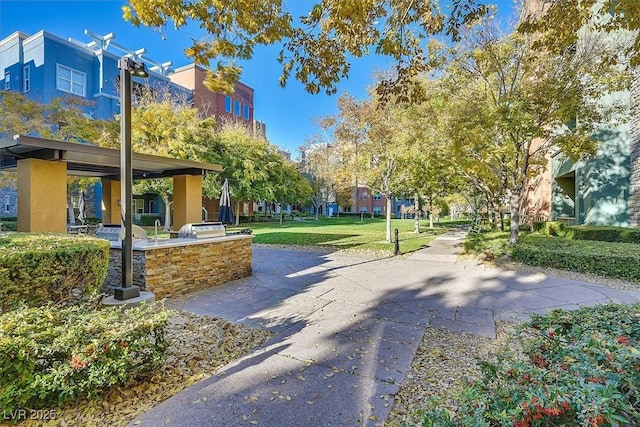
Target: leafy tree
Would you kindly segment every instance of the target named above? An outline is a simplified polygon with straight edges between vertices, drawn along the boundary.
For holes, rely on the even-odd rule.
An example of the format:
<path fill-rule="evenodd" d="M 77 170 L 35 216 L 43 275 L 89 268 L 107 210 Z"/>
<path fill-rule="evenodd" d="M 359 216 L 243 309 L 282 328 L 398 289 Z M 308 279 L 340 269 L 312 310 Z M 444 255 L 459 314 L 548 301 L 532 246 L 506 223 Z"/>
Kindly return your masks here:
<path fill-rule="evenodd" d="M 363 182 L 371 188 L 373 193 L 379 193 L 386 198 L 386 241 L 391 243 L 391 225 L 392 201 L 395 194 L 400 190 L 404 190 L 400 172 L 408 153 L 408 147 L 412 140 L 410 133 L 406 125 L 409 121 L 406 105 L 398 105 L 387 103 L 381 103 L 378 96 L 374 95 L 367 99 L 359 102 L 345 103 L 341 111 L 339 127 L 343 129 L 349 128 L 359 133 L 366 138 L 358 148 L 358 176 L 362 177 Z"/>
<path fill-rule="evenodd" d="M 284 217 L 284 204 L 299 204 L 307 201 L 312 190 L 309 184 L 306 180 L 293 164 L 282 157 L 275 150 L 271 150 L 267 155 L 267 162 L 264 166 L 269 173 L 269 191 L 270 197 L 266 200 L 274 202 L 280 205 L 280 214 L 279 221 L 282 226 Z"/>
<path fill-rule="evenodd" d="M 483 167 L 477 163 L 482 163 L 493 172 L 503 185 L 509 200 L 511 219 L 511 245 L 517 242 L 519 227 L 519 212 L 524 200 L 525 185 L 533 170 L 533 166 L 544 161 L 544 155 L 552 149 L 556 149 L 575 159 L 595 152 L 598 143 L 591 137 L 603 124 L 612 121 L 622 110 L 622 103 L 602 102 L 603 95 L 625 88 L 625 78 L 614 65 L 598 61 L 603 55 L 612 54 L 611 50 L 617 48 L 615 44 L 597 34 L 586 34 L 573 50 L 555 55 L 533 49 L 534 38 L 517 34 L 503 37 L 491 25 L 483 25 L 469 32 L 464 42 L 454 49 L 447 77 L 450 83 L 450 98 L 457 103 L 458 125 L 452 139 L 464 155 L 459 158 L 475 159 L 478 171 Z"/>
<path fill-rule="evenodd" d="M 317 142 L 317 140 L 310 140 L 301 150 L 304 154 L 304 161 L 302 166 L 302 170 L 308 178 L 311 189 L 311 202 L 315 208 L 316 220 L 318 220 L 320 207 L 324 207 L 324 214 L 328 216 L 328 211 L 327 207 L 334 195 L 334 185 L 333 176 L 335 163 L 334 158 L 335 151 L 333 146 L 327 142 Z"/>
<path fill-rule="evenodd" d="M 163 229 L 167 231 L 171 230 L 171 207 L 173 203 L 173 180 L 168 178 L 157 178 L 155 179 L 147 179 L 136 182 L 134 187 L 137 194 L 153 193 L 159 195 L 165 205 L 164 218 L 164 224 Z"/>
<path fill-rule="evenodd" d="M 207 67 L 213 61 L 216 69 L 207 75 L 207 86 L 214 91 L 233 91 L 232 82 L 238 79 L 241 69 L 236 60 L 251 60 L 256 47 L 261 45 L 282 44 L 278 59 L 284 69 L 280 81 L 283 87 L 292 74 L 303 84 L 308 92 L 317 93 L 322 90 L 330 94 L 335 93 L 337 83 L 349 74 L 351 59 L 374 53 L 392 58 L 397 62 L 397 73 L 387 81 L 380 82 L 381 94 L 388 93 L 404 98 L 415 94 L 411 78 L 426 68 L 429 56 L 428 48 L 422 41 L 433 35 L 444 34 L 457 37 L 459 26 L 489 12 L 490 8 L 474 0 L 454 0 L 450 8 L 442 9 L 436 0 L 365 0 L 359 1 L 319 0 L 297 18 L 287 9 L 285 0 L 257 0 L 220 2 L 216 0 L 129 0 L 127 6 L 123 7 L 124 17 L 136 26 L 143 25 L 160 29 L 172 24 L 176 29 L 195 23 L 208 33 L 208 38 L 195 41 L 185 52 L 199 64 Z"/>
<path fill-rule="evenodd" d="M 406 107 L 409 119 L 405 125 L 408 130 L 409 141 L 406 155 L 401 169 L 404 185 L 408 193 L 413 195 L 414 201 L 414 232 L 419 233 L 419 221 L 420 211 L 429 212 L 430 228 L 434 228 L 433 219 L 436 207 L 435 199 L 455 190 L 460 184 L 461 178 L 454 166 L 454 162 L 451 156 L 444 129 L 448 127 L 445 94 L 439 86 L 439 82 L 435 79 L 425 80 L 420 82 L 424 87 L 426 96 L 423 102 Z M 420 205 L 422 198 L 427 202 L 425 206 Z"/>
<path fill-rule="evenodd" d="M 240 200 L 270 200 L 272 190 L 267 167 L 267 155 L 272 149 L 267 140 L 254 137 L 245 126 L 235 123 L 225 123 L 216 136 L 220 148 L 216 155 L 216 162 L 223 166 L 223 170 L 220 174 L 220 180 L 229 179 L 231 196 L 236 200 L 236 225 L 239 224 L 239 206 Z"/>
<path fill-rule="evenodd" d="M 621 65 L 630 65 L 635 66 L 640 64 L 640 3 L 636 0 L 529 0 L 526 5 L 522 19 L 518 29 L 521 33 L 536 33 L 534 48 L 550 52 L 554 54 L 560 54 L 568 49 L 572 49 L 578 43 L 581 36 L 585 31 L 607 33 L 617 33 L 631 40 L 616 51 L 607 52 L 598 59 L 604 62 L 615 62 Z"/>
<path fill-rule="evenodd" d="M 158 155 L 181 159 L 188 159 L 209 162 L 217 147 L 215 138 L 211 138 L 216 128 L 215 118 L 201 118 L 197 109 L 193 107 L 184 99 L 166 90 L 156 88 L 156 91 L 141 91 L 132 110 L 132 149 L 136 152 Z M 165 206 L 165 214 L 164 229 L 169 231 L 171 224 L 171 206 L 173 202 L 173 181 L 168 178 L 142 180 L 135 183 L 134 190 L 135 194 L 154 193 L 160 196 Z"/>
<path fill-rule="evenodd" d="M 363 158 L 360 147 L 367 141 L 367 128 L 365 123 L 361 122 L 359 114 L 359 102 L 351 95 L 345 93 L 338 98 L 337 104 L 339 113 L 331 125 L 335 126 L 334 134 L 337 142 L 336 147 L 340 161 L 335 171 L 338 180 L 354 188 L 355 202 L 354 211 L 359 212 L 358 186 L 361 183 L 359 173 L 362 167 Z"/>
<path fill-rule="evenodd" d="M 104 120 L 94 120 L 84 114 L 83 110 L 90 106 L 90 102 L 73 97 L 58 97 L 45 104 L 29 99 L 22 94 L 12 91 L 1 91 L 0 96 L 0 135 L 4 138 L 11 138 L 15 135 L 28 135 L 73 142 L 86 142 L 104 146 L 110 146 L 119 141 L 118 136 L 119 130 L 115 122 Z M 75 192 L 86 189 L 96 179 L 72 177 L 68 179 L 69 197 Z M 0 177 L 0 186 L 16 188 L 15 174 L 10 172 L 1 172 Z M 72 205 L 68 199 L 71 221 L 74 216 Z"/>
<path fill-rule="evenodd" d="M 215 133 L 217 125 L 214 117 L 202 118 L 196 107 L 192 107 L 188 100 L 177 96 L 169 91 L 145 91 L 139 96 L 135 105 L 132 109 L 132 147 L 135 152 L 153 154 L 181 159 L 188 159 L 200 161 L 209 161 L 217 148 L 215 139 L 210 136 Z"/>

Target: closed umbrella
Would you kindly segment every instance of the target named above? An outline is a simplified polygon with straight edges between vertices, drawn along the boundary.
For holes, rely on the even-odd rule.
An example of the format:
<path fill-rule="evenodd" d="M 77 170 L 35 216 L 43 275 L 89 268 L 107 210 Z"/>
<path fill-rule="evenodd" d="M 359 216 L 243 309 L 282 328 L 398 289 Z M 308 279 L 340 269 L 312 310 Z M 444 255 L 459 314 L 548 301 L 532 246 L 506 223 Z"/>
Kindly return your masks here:
<path fill-rule="evenodd" d="M 233 224 L 233 216 L 231 204 L 231 200 L 229 188 L 229 184 L 227 179 L 225 179 L 222 189 L 220 200 L 219 209 L 219 221 L 225 224 Z"/>
<path fill-rule="evenodd" d="M 85 208 L 84 192 L 81 192 L 80 195 L 79 206 L 79 210 L 78 219 L 83 225 L 86 219 Z"/>

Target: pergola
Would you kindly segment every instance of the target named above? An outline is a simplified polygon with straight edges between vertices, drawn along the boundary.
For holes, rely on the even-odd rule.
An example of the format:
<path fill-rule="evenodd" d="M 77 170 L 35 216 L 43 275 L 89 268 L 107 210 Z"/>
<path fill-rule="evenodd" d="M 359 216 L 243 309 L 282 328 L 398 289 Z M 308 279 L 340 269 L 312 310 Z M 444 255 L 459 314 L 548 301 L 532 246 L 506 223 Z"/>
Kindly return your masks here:
<path fill-rule="evenodd" d="M 67 175 L 101 178 L 103 187 L 102 216 L 104 223 L 120 223 L 120 150 L 99 147 L 86 144 L 72 143 L 28 136 L 18 135 L 13 140 L 0 142 L 0 170 L 17 172 L 18 190 L 18 232 L 52 232 L 65 233 L 67 229 Z M 202 190 L 202 177 L 208 172 L 219 172 L 223 169 L 218 165 L 137 153 L 132 154 L 133 178 L 137 180 L 155 178 L 172 177 L 174 185 L 173 226 L 178 228 L 187 223 L 201 222 Z"/>

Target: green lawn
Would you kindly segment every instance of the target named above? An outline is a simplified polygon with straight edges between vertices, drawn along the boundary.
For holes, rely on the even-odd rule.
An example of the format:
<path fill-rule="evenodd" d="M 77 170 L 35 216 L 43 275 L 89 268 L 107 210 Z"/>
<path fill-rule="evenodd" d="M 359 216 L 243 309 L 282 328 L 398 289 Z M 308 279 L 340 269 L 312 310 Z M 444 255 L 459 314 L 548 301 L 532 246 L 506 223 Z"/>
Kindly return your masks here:
<path fill-rule="evenodd" d="M 394 243 L 385 243 L 385 218 L 366 218 L 360 223 L 360 218 L 344 217 L 342 218 L 322 218 L 317 221 L 312 218 L 301 221 L 288 220 L 281 225 L 277 222 L 244 224 L 242 228 L 252 228 L 254 237 L 253 243 L 266 244 L 316 246 L 340 249 L 351 249 L 367 251 L 387 251 L 392 253 L 394 249 Z M 428 228 L 428 221 L 420 221 L 421 234 L 413 234 L 414 221 L 410 219 L 403 220 L 395 219 L 391 223 L 393 240 L 393 230 L 397 228 L 399 232 L 400 249 L 402 253 L 413 252 L 425 246 L 438 235 L 443 233 L 448 229 L 458 223 L 441 221 L 434 230 Z M 235 231 L 232 227 L 228 231 Z"/>

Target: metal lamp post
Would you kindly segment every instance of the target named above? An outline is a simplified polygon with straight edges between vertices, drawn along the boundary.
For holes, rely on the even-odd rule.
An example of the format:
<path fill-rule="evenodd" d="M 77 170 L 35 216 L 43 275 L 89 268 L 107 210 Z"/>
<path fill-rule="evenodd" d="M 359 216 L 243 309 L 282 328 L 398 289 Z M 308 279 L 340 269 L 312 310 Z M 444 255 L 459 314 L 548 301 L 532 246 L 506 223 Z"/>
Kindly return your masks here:
<path fill-rule="evenodd" d="M 131 130 L 131 76 L 148 78 L 144 63 L 135 61 L 129 57 L 122 57 L 118 63 L 120 74 L 121 132 L 120 176 L 121 188 L 120 208 L 121 212 L 121 225 L 123 233 L 121 237 L 122 267 L 122 286 L 114 289 L 114 299 L 122 301 L 141 296 L 139 287 L 133 285 L 133 253 L 132 214 L 132 188 L 133 182 L 132 159 Z"/>

